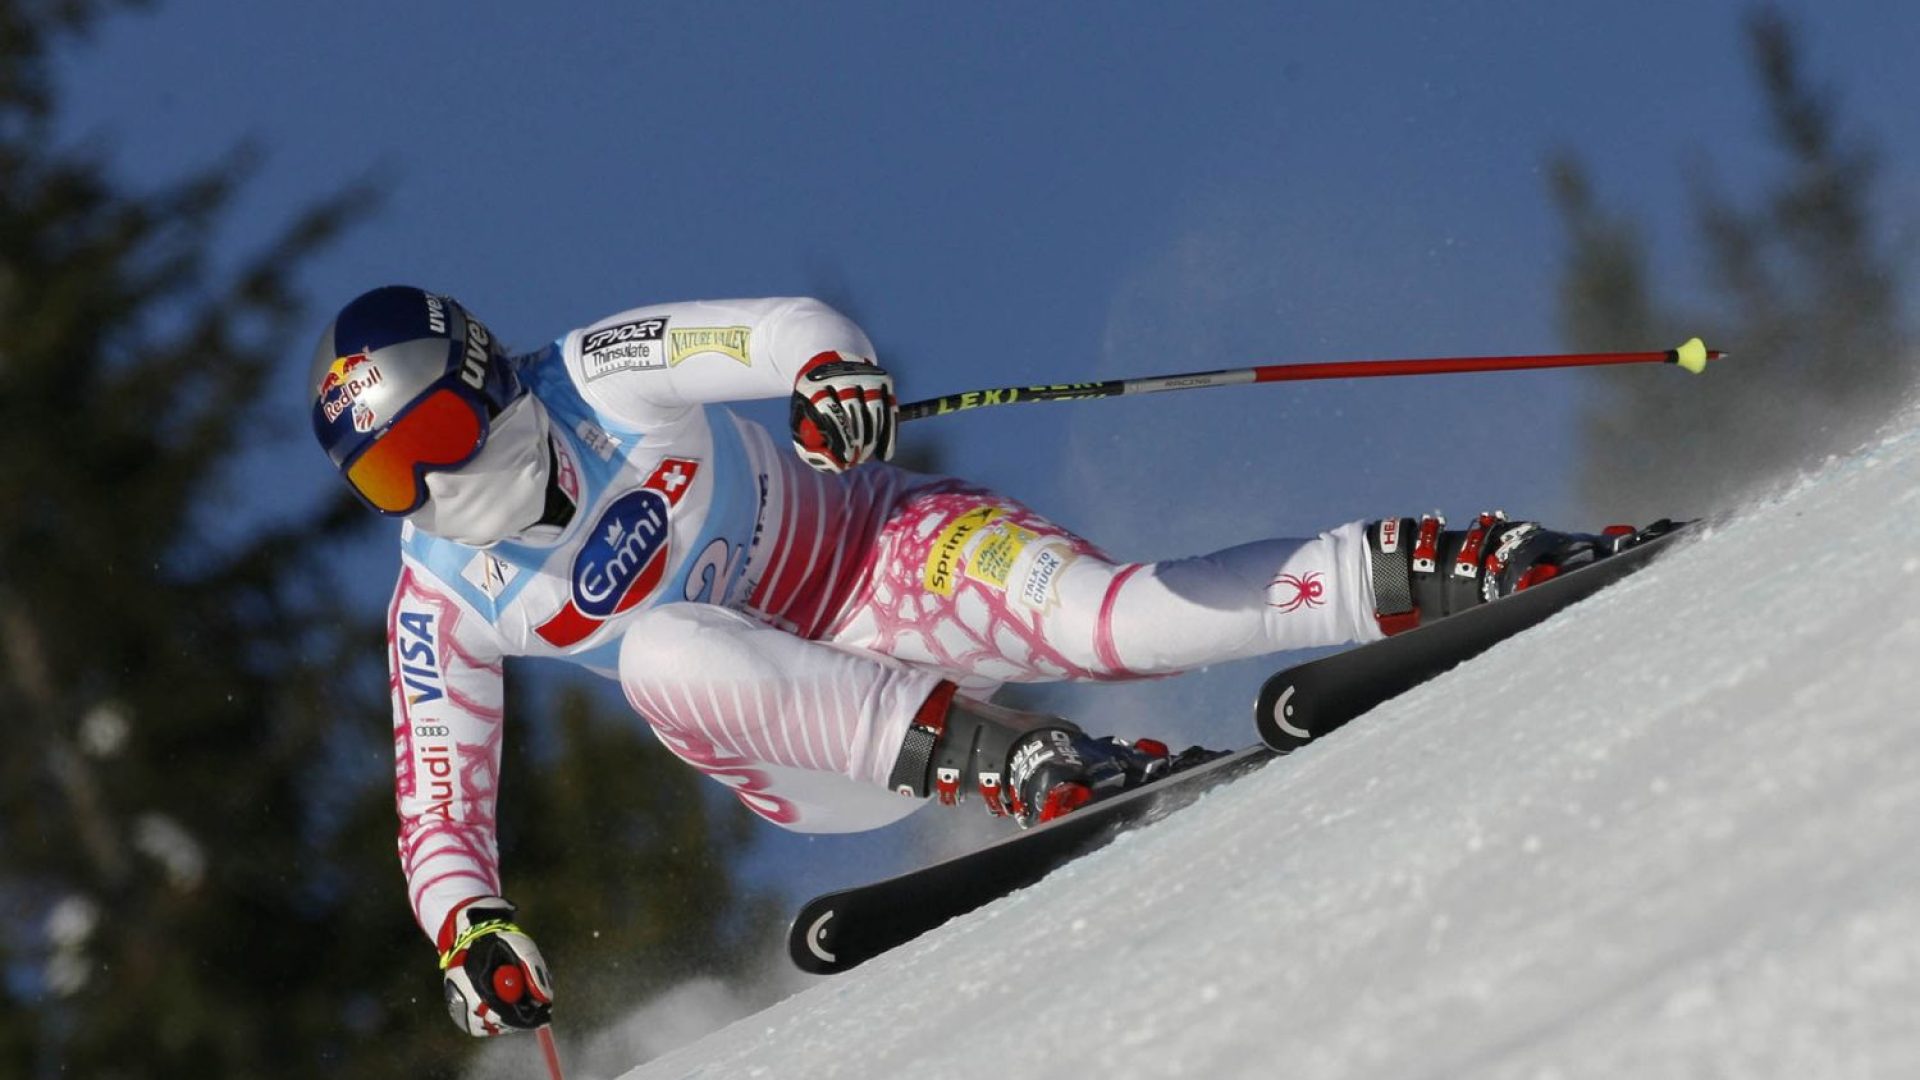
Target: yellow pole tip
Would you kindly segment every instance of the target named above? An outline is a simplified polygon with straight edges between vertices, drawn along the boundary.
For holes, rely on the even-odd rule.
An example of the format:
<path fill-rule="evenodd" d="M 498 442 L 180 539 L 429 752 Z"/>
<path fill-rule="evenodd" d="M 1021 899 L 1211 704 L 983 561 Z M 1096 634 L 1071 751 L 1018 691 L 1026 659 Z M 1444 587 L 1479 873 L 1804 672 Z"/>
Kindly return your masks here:
<path fill-rule="evenodd" d="M 1709 357 L 1709 353 L 1701 339 L 1695 336 L 1674 350 L 1674 362 L 1683 369 L 1695 374 L 1704 373 Z"/>

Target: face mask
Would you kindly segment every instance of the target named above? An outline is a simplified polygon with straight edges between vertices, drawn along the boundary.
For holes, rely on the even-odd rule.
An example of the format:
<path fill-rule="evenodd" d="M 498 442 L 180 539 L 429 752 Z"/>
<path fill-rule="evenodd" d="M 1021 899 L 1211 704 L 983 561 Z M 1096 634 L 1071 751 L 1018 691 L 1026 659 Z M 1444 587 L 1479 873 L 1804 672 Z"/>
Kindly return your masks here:
<path fill-rule="evenodd" d="M 425 481 L 430 494 L 425 504 L 407 518 L 418 528 L 430 534 L 473 547 L 490 547 L 523 531 L 542 519 L 549 468 L 549 424 L 546 412 L 529 393 L 500 413 L 491 423 L 487 441 L 478 456 L 458 469 L 427 474 Z"/>

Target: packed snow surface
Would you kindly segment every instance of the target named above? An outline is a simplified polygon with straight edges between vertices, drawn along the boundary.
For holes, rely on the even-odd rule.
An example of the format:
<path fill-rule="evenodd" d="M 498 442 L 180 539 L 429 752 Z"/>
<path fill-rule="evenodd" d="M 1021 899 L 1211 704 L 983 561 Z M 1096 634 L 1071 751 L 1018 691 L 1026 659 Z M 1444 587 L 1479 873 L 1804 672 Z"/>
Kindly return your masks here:
<path fill-rule="evenodd" d="M 1828 466 L 1778 497 L 1704 530 L 1639 575 L 1308 747 L 1002 901 L 640 1068 L 629 1077 L 1287 1076 L 1292 1077 L 1920 1077 L 1920 446 L 1910 430 Z"/>

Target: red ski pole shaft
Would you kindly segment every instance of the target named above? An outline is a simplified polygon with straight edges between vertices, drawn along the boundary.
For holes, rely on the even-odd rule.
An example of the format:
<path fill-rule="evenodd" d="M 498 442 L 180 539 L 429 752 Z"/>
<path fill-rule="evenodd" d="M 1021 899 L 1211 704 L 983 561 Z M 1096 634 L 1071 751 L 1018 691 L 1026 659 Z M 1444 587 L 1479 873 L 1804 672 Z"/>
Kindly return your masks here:
<path fill-rule="evenodd" d="M 548 1071 L 550 1080 L 566 1080 L 550 1025 L 542 1025 L 535 1030 Z"/>
<path fill-rule="evenodd" d="M 1217 371 L 1090 382 L 975 390 L 901 405 L 898 417 L 904 421 L 991 406 L 1031 402 L 1086 399 L 1256 383 L 1506 371 L 1649 363 L 1670 363 L 1697 374 L 1704 370 L 1708 361 L 1722 359 L 1727 353 L 1707 349 L 1698 337 L 1666 351 L 1401 359 L 1267 365 Z"/>

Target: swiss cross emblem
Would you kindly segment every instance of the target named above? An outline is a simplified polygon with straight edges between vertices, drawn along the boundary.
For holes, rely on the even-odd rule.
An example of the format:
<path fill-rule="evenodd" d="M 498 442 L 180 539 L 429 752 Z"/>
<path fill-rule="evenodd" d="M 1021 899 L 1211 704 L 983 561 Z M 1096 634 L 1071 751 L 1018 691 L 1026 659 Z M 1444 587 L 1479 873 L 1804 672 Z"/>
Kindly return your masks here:
<path fill-rule="evenodd" d="M 540 637 L 556 647 L 566 648 L 582 642 L 612 618 L 641 604 L 660 587 L 670 563 L 670 514 L 696 478 L 700 463 L 689 459 L 664 458 L 639 486 L 629 489 L 605 504 L 592 528 L 585 531 L 569 571 L 569 596 L 559 612 L 535 629 Z"/>

